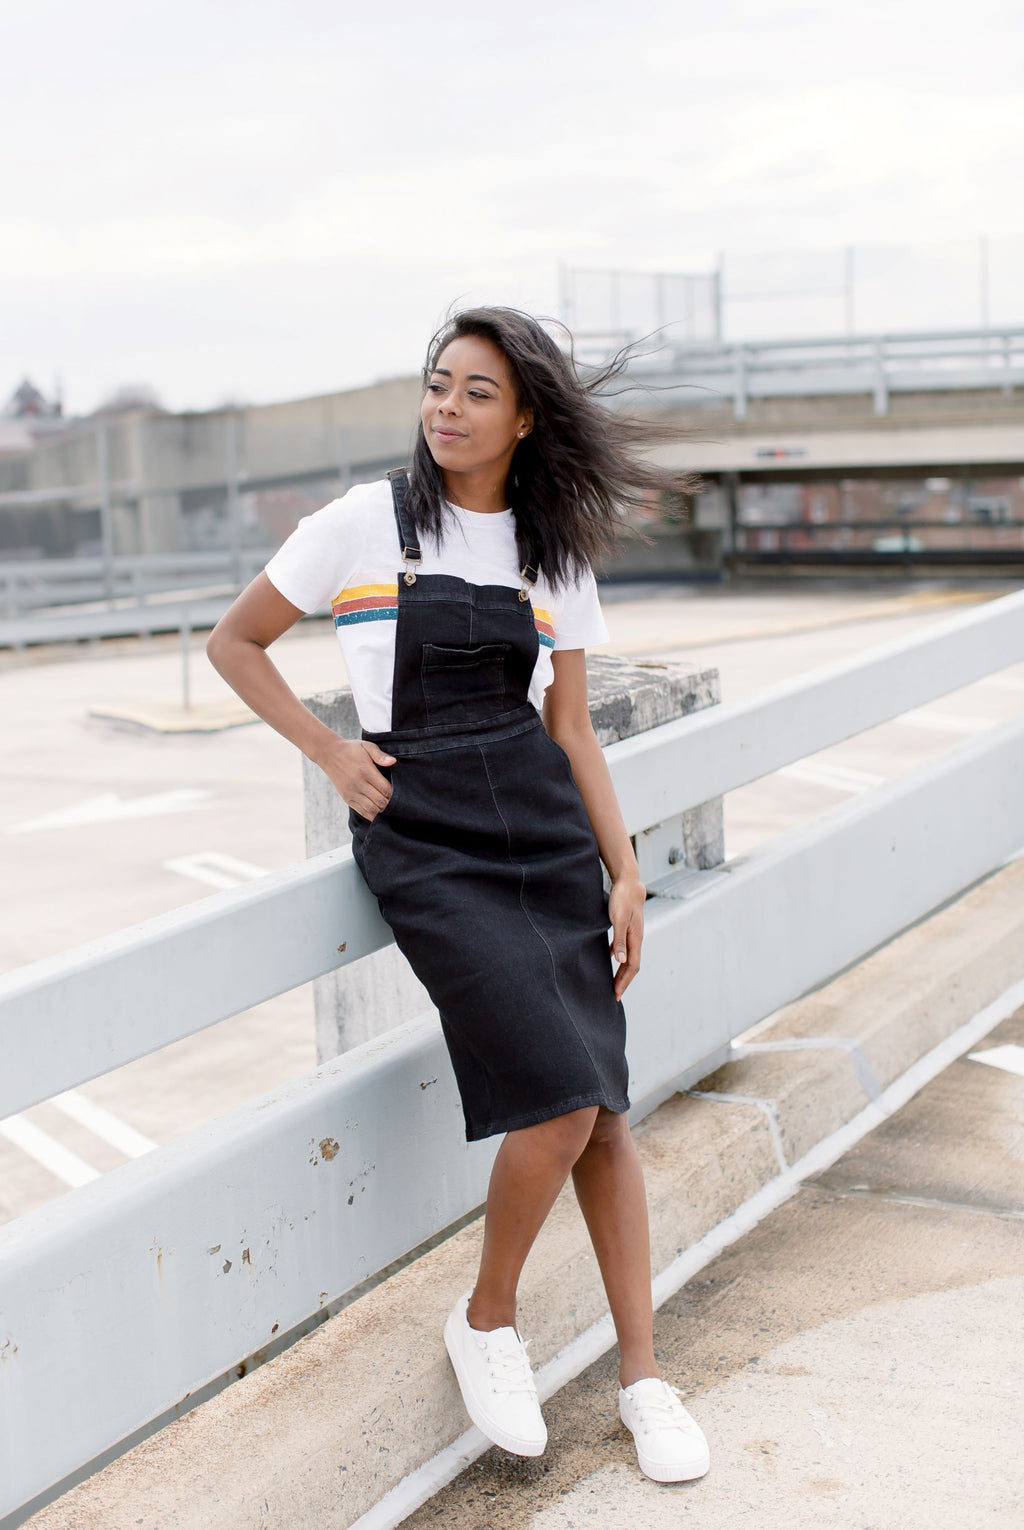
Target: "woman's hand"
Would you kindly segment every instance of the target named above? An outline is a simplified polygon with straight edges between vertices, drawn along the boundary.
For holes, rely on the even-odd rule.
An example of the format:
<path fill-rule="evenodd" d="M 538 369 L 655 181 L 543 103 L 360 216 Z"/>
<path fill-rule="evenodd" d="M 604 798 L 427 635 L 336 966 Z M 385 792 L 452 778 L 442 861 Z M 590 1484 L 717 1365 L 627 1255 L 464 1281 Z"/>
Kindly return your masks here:
<path fill-rule="evenodd" d="M 609 918 L 613 932 L 610 948 L 618 964 L 614 980 L 615 997 L 619 1000 L 639 969 L 641 944 L 643 937 L 643 921 L 646 887 L 634 872 L 613 880 L 609 898 Z"/>
<path fill-rule="evenodd" d="M 395 758 L 387 754 L 371 741 L 336 738 L 317 760 L 345 802 L 365 819 L 372 821 L 386 805 L 392 794 L 392 784 L 375 766 L 393 766 Z"/>

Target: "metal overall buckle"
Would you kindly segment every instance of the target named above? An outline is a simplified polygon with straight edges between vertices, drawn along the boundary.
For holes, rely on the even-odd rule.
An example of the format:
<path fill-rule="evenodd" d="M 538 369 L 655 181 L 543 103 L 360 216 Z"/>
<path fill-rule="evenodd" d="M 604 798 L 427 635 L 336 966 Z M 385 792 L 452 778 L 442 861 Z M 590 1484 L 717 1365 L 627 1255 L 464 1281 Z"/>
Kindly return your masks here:
<path fill-rule="evenodd" d="M 402 555 L 405 566 L 404 581 L 407 586 L 413 585 L 416 581 L 417 574 L 413 565 L 422 561 L 422 553 L 418 547 L 403 546 Z"/>
<path fill-rule="evenodd" d="M 525 602 L 530 599 L 531 591 L 538 578 L 538 569 L 526 562 L 521 571 L 521 577 L 523 583 L 518 593 L 519 602 Z"/>

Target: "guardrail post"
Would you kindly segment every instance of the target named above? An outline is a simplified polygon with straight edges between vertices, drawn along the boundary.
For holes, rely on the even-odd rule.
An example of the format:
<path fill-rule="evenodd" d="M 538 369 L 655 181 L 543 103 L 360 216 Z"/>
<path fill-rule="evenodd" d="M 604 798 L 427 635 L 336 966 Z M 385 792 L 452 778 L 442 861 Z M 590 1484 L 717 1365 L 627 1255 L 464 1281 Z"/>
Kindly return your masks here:
<path fill-rule="evenodd" d="M 720 702 L 718 669 L 687 663 L 645 663 L 610 655 L 591 655 L 588 659 L 588 682 L 592 720 L 601 745 L 607 745 Z M 431 1009 L 429 999 L 398 949 L 393 945 L 313 980 L 318 1060 L 324 1061 Z M 649 885 L 686 865 L 703 871 L 724 861 L 722 797 L 717 797 L 636 835 L 635 843 L 642 876 Z M 350 842 L 347 806 L 320 768 L 303 759 L 306 846 L 308 857 Z M 349 688 L 303 697 L 311 711 L 342 737 L 359 737 L 359 724 Z"/>
<path fill-rule="evenodd" d="M 886 373 L 884 342 L 877 340 L 874 347 L 874 413 L 880 416 L 888 413 L 888 381 Z"/>
<path fill-rule="evenodd" d="M 735 355 L 734 386 L 734 417 L 738 420 L 744 420 L 747 415 L 747 359 L 744 346 L 736 346 Z"/>
<path fill-rule="evenodd" d="M 109 424 L 104 420 L 98 423 L 96 429 L 96 446 L 97 476 L 104 589 L 107 601 L 112 602 L 115 594 L 114 583 L 112 515 L 109 442 Z"/>

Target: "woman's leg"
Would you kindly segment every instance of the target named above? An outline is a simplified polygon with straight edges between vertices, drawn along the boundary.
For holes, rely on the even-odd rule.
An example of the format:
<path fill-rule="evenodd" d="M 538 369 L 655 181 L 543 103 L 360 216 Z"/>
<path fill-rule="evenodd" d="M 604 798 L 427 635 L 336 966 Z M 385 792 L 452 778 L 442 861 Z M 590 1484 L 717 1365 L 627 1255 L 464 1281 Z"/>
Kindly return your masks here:
<path fill-rule="evenodd" d="M 515 1325 L 517 1283 L 527 1255 L 563 1184 L 590 1139 L 599 1107 L 588 1107 L 506 1134 L 492 1168 L 487 1199 L 483 1248 L 479 1273 L 467 1312 L 470 1327 L 483 1331 Z"/>
<path fill-rule="evenodd" d="M 641 1378 L 660 1376 L 654 1357 L 649 1233 L 646 1196 L 641 1166 L 626 1117 L 601 1108 L 586 1146 L 572 1169 L 575 1191 L 595 1249 L 617 1335 L 620 1353 L 620 1384 L 625 1388 Z"/>

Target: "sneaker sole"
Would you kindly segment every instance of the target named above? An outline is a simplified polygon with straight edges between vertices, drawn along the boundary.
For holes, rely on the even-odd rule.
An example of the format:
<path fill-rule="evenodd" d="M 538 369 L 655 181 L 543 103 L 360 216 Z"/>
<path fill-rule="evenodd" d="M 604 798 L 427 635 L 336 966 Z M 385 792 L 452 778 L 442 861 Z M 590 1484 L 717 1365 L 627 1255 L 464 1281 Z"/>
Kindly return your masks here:
<path fill-rule="evenodd" d="M 530 1457 L 541 1455 L 546 1448 L 547 1435 L 539 1442 L 525 1440 L 509 1433 L 496 1424 L 477 1404 L 469 1388 L 467 1379 L 456 1355 L 454 1312 L 446 1322 L 444 1330 L 444 1342 L 457 1379 L 465 1408 L 473 1424 L 491 1441 L 512 1454 Z"/>
<path fill-rule="evenodd" d="M 641 1470 L 648 1478 L 661 1483 L 668 1483 L 695 1480 L 705 1476 L 709 1470 L 710 1461 L 682 1470 L 654 1463 L 641 1456 L 638 1449 L 637 1456 Z"/>
<path fill-rule="evenodd" d="M 622 1423 L 633 1439 L 639 1465 L 642 1472 L 652 1480 L 663 1483 L 695 1480 L 706 1475 L 710 1467 L 709 1451 L 697 1462 L 686 1468 L 681 1468 L 655 1462 L 643 1454 L 639 1444 L 629 1424 L 623 1418 Z"/>

